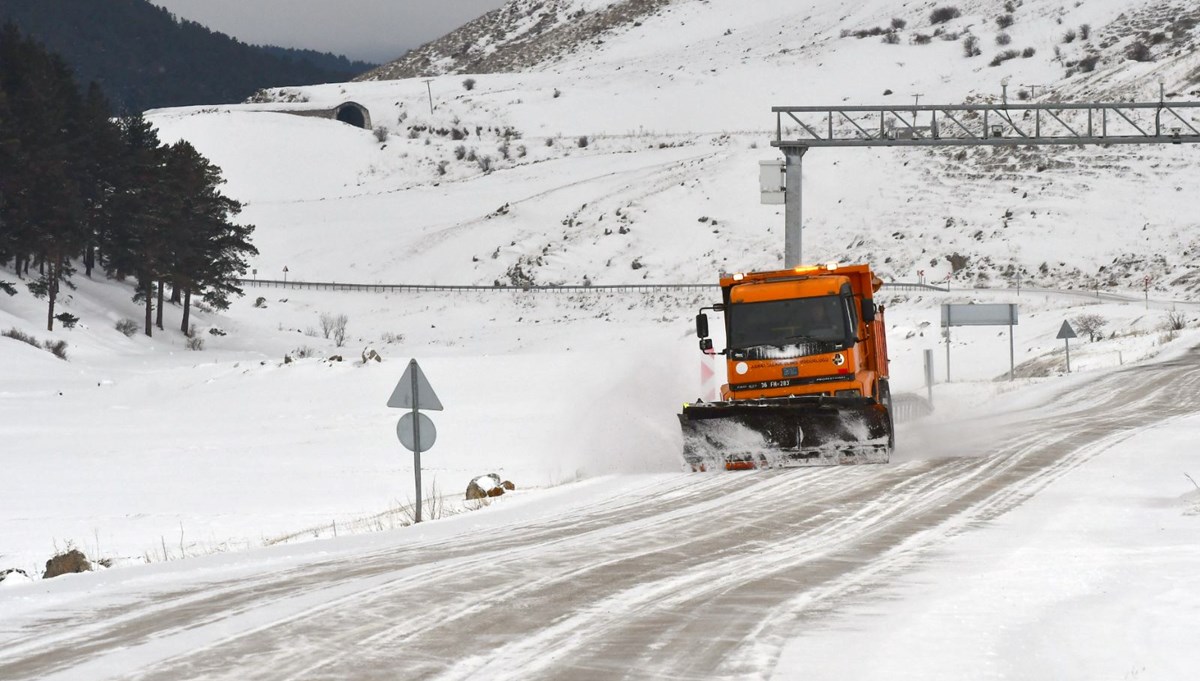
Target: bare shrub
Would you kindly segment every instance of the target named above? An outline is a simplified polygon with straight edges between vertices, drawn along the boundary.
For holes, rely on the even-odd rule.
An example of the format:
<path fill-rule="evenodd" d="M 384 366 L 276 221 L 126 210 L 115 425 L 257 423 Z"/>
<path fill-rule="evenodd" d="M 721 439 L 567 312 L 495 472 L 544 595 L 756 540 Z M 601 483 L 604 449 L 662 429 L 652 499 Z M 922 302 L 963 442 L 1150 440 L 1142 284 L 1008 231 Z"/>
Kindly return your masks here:
<path fill-rule="evenodd" d="M 1029 58 L 1033 57 L 1036 53 L 1036 49 L 1033 47 L 1027 47 L 1022 50 L 1021 55 L 1022 58 Z"/>
<path fill-rule="evenodd" d="M 1090 25 L 1085 23 L 1079 27 L 1079 35 L 1080 39 L 1085 41 L 1090 38 Z"/>
<path fill-rule="evenodd" d="M 1180 331 L 1187 327 L 1187 317 L 1181 312 L 1173 311 L 1168 313 L 1163 325 L 1165 330 L 1172 331 Z"/>
<path fill-rule="evenodd" d="M 1011 42 L 1011 37 L 1008 33 L 1002 32 L 996 35 L 996 44 L 1002 46 L 1008 46 Z"/>
<path fill-rule="evenodd" d="M 41 346 L 38 340 L 14 327 L 4 332 L 0 335 L 29 344 L 31 346 L 40 348 Z"/>
<path fill-rule="evenodd" d="M 453 153 L 455 159 L 461 161 L 465 158 L 467 154 L 467 148 L 463 145 L 459 145 L 455 147 Z"/>
<path fill-rule="evenodd" d="M 926 45 L 931 43 L 932 39 L 931 35 L 920 33 L 915 33 L 911 39 L 911 43 L 917 45 Z"/>
<path fill-rule="evenodd" d="M 1062 43 L 1072 43 L 1076 39 L 1077 35 L 1076 31 L 1074 29 L 1070 29 L 1062 36 Z"/>
<path fill-rule="evenodd" d="M 120 320 L 115 323 L 114 328 L 127 337 L 131 337 L 139 331 L 140 327 L 138 323 L 131 319 L 126 318 Z"/>
<path fill-rule="evenodd" d="M 346 328 L 348 321 L 348 317 L 343 314 L 339 314 L 334 320 L 332 332 L 333 338 L 335 342 L 335 346 L 340 347 L 344 346 L 346 338 Z"/>
<path fill-rule="evenodd" d="M 885 33 L 881 41 L 886 44 L 900 44 L 900 39 L 898 34 L 894 31 L 890 31 Z"/>
<path fill-rule="evenodd" d="M 882 35 L 886 32 L 882 27 L 877 26 L 867 29 L 860 29 L 848 32 L 848 34 L 860 39 Z"/>
<path fill-rule="evenodd" d="M 1079 71 L 1085 73 L 1094 71 L 1096 66 L 1100 60 L 1100 55 L 1089 55 L 1089 56 L 1079 60 L 1077 64 Z"/>
<path fill-rule="evenodd" d="M 387 141 L 390 133 L 386 127 L 379 126 L 381 127 L 376 127 L 373 131 L 374 136 L 378 142 L 383 143 Z"/>
<path fill-rule="evenodd" d="M 1075 329 L 1079 334 L 1088 336 L 1090 343 L 1102 337 L 1102 331 L 1109 321 L 1099 314 L 1091 313 L 1077 315 L 1072 321 Z"/>
<path fill-rule="evenodd" d="M 185 344 L 188 350 L 195 351 L 202 351 L 204 348 L 204 338 L 197 336 L 187 337 Z"/>
<path fill-rule="evenodd" d="M 315 351 L 310 347 L 305 344 L 294 349 L 290 354 L 297 359 L 302 359 L 315 356 Z"/>
<path fill-rule="evenodd" d="M 944 23 L 961 16 L 961 12 L 957 7 L 951 6 L 942 6 L 934 9 L 930 15 L 930 23 L 934 25 Z"/>
<path fill-rule="evenodd" d="M 893 18 L 891 21 L 891 27 L 896 30 L 901 30 L 905 28 L 907 24 L 906 20 L 899 18 Z"/>
<path fill-rule="evenodd" d="M 462 85 L 465 91 L 469 91 L 473 90 L 475 86 L 477 81 L 473 78 L 467 78 L 462 81 Z"/>
<path fill-rule="evenodd" d="M 1150 47 L 1143 42 L 1139 41 L 1135 41 L 1127 47 L 1125 54 L 1127 59 L 1139 62 L 1145 62 L 1152 61 Z"/>
<path fill-rule="evenodd" d="M 479 156 L 476 158 L 476 162 L 481 171 L 485 173 L 489 173 L 493 171 L 494 160 L 489 156 Z"/>
<path fill-rule="evenodd" d="M 1013 25 L 1014 21 L 1014 16 L 1010 13 L 997 16 L 995 20 L 999 29 L 1006 29 Z"/>
<path fill-rule="evenodd" d="M 581 148 L 585 148 L 589 146 L 590 142 L 588 136 L 584 135 L 577 138 L 577 146 Z"/>
<path fill-rule="evenodd" d="M 981 51 L 978 46 L 978 38 L 972 35 L 967 35 L 962 41 L 963 52 L 965 57 L 969 58 L 980 55 Z"/>
<path fill-rule="evenodd" d="M 327 313 L 321 313 L 319 319 L 322 333 L 324 338 L 329 339 L 336 325 L 336 318 L 334 315 Z"/>
<path fill-rule="evenodd" d="M 1015 50 L 1006 50 L 994 56 L 993 60 L 988 65 L 994 67 L 1000 65 L 1004 62 L 1020 56 L 1019 52 Z"/>
<path fill-rule="evenodd" d="M 259 308 L 266 308 L 266 301 L 265 297 L 259 296 L 261 297 L 257 297 L 252 307 Z"/>
<path fill-rule="evenodd" d="M 42 347 L 53 354 L 60 359 L 67 360 L 67 351 L 68 343 L 63 340 L 54 341 L 48 340 L 43 342 Z"/>

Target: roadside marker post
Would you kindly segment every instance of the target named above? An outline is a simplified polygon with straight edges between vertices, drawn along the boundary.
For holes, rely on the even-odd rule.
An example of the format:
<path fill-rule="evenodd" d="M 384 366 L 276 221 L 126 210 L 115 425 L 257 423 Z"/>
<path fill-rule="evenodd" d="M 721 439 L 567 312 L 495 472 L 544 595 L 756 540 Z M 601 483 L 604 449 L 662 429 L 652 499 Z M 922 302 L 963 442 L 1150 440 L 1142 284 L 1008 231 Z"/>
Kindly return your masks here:
<path fill-rule="evenodd" d="M 387 403 L 388 408 L 410 409 L 409 413 L 404 414 L 397 423 L 397 436 L 403 446 L 414 452 L 414 469 L 416 489 L 415 522 L 422 522 L 422 496 L 420 455 L 422 451 L 428 451 L 436 441 L 436 430 L 432 421 L 426 415 L 419 413 L 420 409 L 442 411 L 443 407 L 417 362 L 413 358 L 399 381 Z"/>
<path fill-rule="evenodd" d="M 927 390 L 927 398 L 930 404 L 933 405 L 933 386 L 935 381 L 933 351 L 932 349 L 926 349 L 923 351 L 924 363 L 924 368 L 925 382 Z"/>
<path fill-rule="evenodd" d="M 1070 325 L 1068 321 L 1064 320 L 1064 321 L 1056 337 L 1056 338 L 1064 340 L 1066 356 L 1066 369 L 1067 373 L 1071 372 L 1070 366 L 1069 345 L 1069 339 L 1078 337 L 1076 333 Z"/>

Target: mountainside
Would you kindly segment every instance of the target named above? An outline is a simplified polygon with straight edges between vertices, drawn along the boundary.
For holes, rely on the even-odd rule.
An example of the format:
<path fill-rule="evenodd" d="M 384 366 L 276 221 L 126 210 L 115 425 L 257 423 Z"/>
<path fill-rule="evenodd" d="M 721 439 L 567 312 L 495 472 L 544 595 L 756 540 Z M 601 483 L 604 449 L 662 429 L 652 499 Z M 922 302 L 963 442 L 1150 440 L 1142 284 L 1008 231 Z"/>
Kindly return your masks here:
<path fill-rule="evenodd" d="M 499 284 L 705 281 L 721 268 L 777 266 L 783 240 L 781 208 L 758 205 L 757 161 L 780 157 L 768 144 L 775 131 L 771 105 L 909 103 L 999 101 L 1004 80 L 1014 101 L 1141 100 L 1183 98 L 1200 92 L 1200 56 L 1195 51 L 1200 8 L 1179 1 L 1093 2 L 1069 8 L 1047 0 L 957 3 L 956 7 L 913 10 L 894 0 L 870 0 L 850 8 L 825 0 L 801 10 L 775 4 L 712 0 L 663 4 L 516 1 L 465 28 L 495 26 L 484 58 L 535 64 L 520 72 L 436 77 L 429 86 L 414 78 L 272 91 L 267 98 L 331 106 L 349 98 L 367 104 L 386 144 L 375 143 L 366 133 L 313 127 L 320 139 L 362 139 L 332 152 L 343 162 L 311 169 L 279 153 L 298 125 L 264 118 L 214 117 L 192 111 L 166 112 L 155 120 L 169 135 L 186 136 L 222 161 L 260 231 L 268 272 L 304 258 L 294 235 L 309 229 L 314 239 L 332 224 L 345 225 L 345 241 L 309 264 L 312 276 L 348 280 Z M 1190 147 L 815 150 L 805 158 L 805 258 L 869 261 L 893 278 L 935 277 L 980 284 L 1023 281 L 1066 287 L 1137 287 L 1149 276 L 1155 285 L 1199 289 L 1196 150 Z M 644 12 L 567 52 L 551 52 L 557 38 L 620 11 Z M 317 188 L 343 196 L 316 206 L 302 198 Z M 214 138 L 249 133 L 254 141 L 235 150 Z M 433 60 L 446 71 L 482 62 Z M 266 175 L 288 179 L 269 188 L 251 179 Z M 390 215 L 407 216 L 397 231 Z M 380 244 L 366 254 L 361 243 Z"/>
<path fill-rule="evenodd" d="M 399 59 L 363 74 L 356 80 L 388 80 L 454 73 L 492 73 L 522 70 L 546 61 L 558 59 L 594 41 L 600 41 L 605 33 L 631 25 L 669 5 L 673 0 L 513 0 L 437 40 L 414 49 Z"/>
<path fill-rule="evenodd" d="M 264 87 L 343 81 L 368 65 L 347 63 L 343 66 L 310 57 L 305 52 L 250 46 L 191 21 L 177 21 L 171 13 L 144 0 L 0 0 L 0 23 L 14 22 L 21 31 L 63 57 L 84 87 L 93 80 L 100 84 L 116 110 L 134 112 L 157 107 L 238 102 Z"/>
<path fill-rule="evenodd" d="M 342 55 L 308 49 L 289 48 L 271 45 L 254 45 L 269 54 L 288 60 L 296 62 L 305 62 L 311 65 L 336 74 L 360 74 L 377 67 L 377 64 L 356 60 L 352 60 Z"/>
<path fill-rule="evenodd" d="M 935 40 L 954 41 L 976 36 L 978 54 L 1007 61 L 1008 45 L 998 34 L 1029 35 L 1028 21 L 1053 20 L 1053 26 L 1039 27 L 1036 43 L 1046 46 L 1068 76 L 1072 71 L 1086 72 L 1127 59 L 1146 62 L 1187 53 L 1193 45 L 1189 38 L 1200 17 L 1200 7 L 1176 0 L 1112 0 L 1067 8 L 1034 1 L 944 3 L 916 9 L 890 1 L 859 3 L 853 8 L 817 3 L 806 9 L 771 10 L 761 2 L 731 6 L 718 2 L 693 16 L 693 3 L 686 0 L 510 0 L 507 4 L 438 39 L 409 52 L 404 57 L 359 76 L 358 80 L 385 80 L 459 73 L 498 73 L 550 67 L 576 53 L 599 52 L 605 42 L 649 23 L 640 34 L 656 43 L 671 43 L 681 37 L 704 45 L 717 36 L 695 26 L 680 31 L 690 18 L 723 22 L 705 28 L 729 31 L 753 16 L 777 16 L 780 23 L 751 24 L 760 43 L 748 46 L 744 53 L 788 54 L 787 44 L 812 33 L 814 26 L 840 25 L 839 37 L 883 39 L 885 43 L 926 45 Z M 944 18 L 935 23 L 929 19 L 940 9 Z M 1082 23 L 1071 25 L 1071 18 L 1082 19 Z"/>

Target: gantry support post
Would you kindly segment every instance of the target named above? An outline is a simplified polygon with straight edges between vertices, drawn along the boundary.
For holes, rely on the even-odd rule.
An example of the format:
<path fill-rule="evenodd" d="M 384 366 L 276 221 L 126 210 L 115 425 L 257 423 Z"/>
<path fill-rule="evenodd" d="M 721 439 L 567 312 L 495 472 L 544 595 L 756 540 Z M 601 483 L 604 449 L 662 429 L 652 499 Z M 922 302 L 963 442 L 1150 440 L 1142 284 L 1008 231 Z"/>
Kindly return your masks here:
<path fill-rule="evenodd" d="M 802 231 L 803 227 L 802 212 L 802 160 L 809 147 L 800 146 L 796 147 L 787 147 L 782 150 L 785 156 L 785 253 L 784 264 L 785 268 L 793 268 L 802 264 Z"/>

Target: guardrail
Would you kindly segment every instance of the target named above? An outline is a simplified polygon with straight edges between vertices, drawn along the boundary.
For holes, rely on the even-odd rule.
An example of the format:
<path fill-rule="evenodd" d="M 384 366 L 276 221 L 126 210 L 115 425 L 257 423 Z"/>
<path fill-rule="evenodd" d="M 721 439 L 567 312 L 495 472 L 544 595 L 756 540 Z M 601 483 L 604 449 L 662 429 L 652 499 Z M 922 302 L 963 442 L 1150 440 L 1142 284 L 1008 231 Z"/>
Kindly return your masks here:
<path fill-rule="evenodd" d="M 329 282 L 289 281 L 266 279 L 237 279 L 239 285 L 247 287 L 370 292 L 401 292 L 405 293 L 428 292 L 592 292 L 641 293 L 661 291 L 684 291 L 717 289 L 718 284 L 641 284 L 591 285 L 546 285 L 512 286 L 406 284 L 372 284 Z M 902 282 L 884 282 L 884 288 L 904 291 L 925 290 L 946 292 L 950 289 L 927 284 Z"/>
<path fill-rule="evenodd" d="M 893 419 L 895 423 L 903 423 L 913 421 L 933 413 L 933 407 L 925 397 L 912 393 L 895 393 L 893 397 Z"/>
<path fill-rule="evenodd" d="M 932 291 L 946 293 L 950 291 L 949 285 L 941 286 L 925 283 L 897 282 L 884 282 L 883 287 L 890 290 L 903 291 Z"/>

